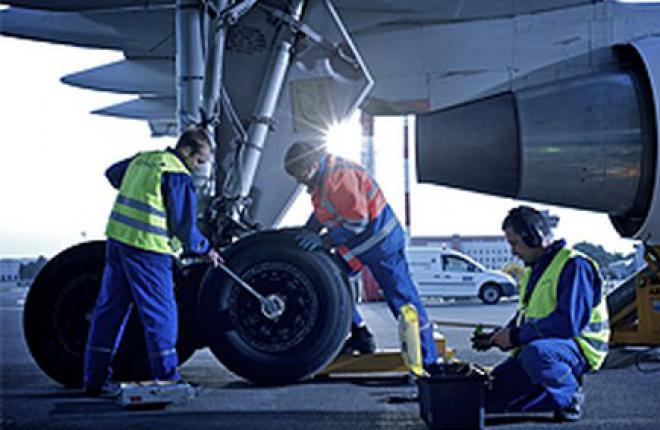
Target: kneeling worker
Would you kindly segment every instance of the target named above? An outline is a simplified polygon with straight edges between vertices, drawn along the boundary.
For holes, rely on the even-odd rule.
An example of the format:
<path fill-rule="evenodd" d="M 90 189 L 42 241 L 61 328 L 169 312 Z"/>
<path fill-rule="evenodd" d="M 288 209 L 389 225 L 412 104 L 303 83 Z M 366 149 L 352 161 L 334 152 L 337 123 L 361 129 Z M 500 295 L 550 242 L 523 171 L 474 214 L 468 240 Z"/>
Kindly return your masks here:
<path fill-rule="evenodd" d="M 100 290 L 92 317 L 84 358 L 84 386 L 86 394 L 95 395 L 116 390 L 116 384 L 111 384 L 111 359 L 121 336 L 123 323 L 133 307 L 142 324 L 152 378 L 159 381 L 176 381 L 180 379 L 177 369 L 178 361 L 175 347 L 177 338 L 177 310 L 173 287 L 173 256 L 178 250 L 179 239 L 187 252 L 207 255 L 216 266 L 222 259 L 196 227 L 196 204 L 191 172 L 209 160 L 212 148 L 208 135 L 201 129 L 192 129 L 183 133 L 178 141 L 175 149 L 145 152 L 112 165 L 106 172 L 107 179 L 119 191 L 106 229 L 107 239 L 104 270 Z"/>
<path fill-rule="evenodd" d="M 416 308 L 419 319 L 422 360 L 424 367 L 437 362 L 437 353 L 431 324 L 410 275 L 405 255 L 405 235 L 393 211 L 386 201 L 380 188 L 364 168 L 350 161 L 325 153 L 323 149 L 306 142 L 292 144 L 285 155 L 285 170 L 300 183 L 305 184 L 311 195 L 314 211 L 298 239 L 299 245 L 304 249 L 311 251 L 321 248 L 335 248 L 355 273 L 364 265 L 368 266 L 383 291 L 391 312 L 398 318 L 402 305 L 411 304 Z M 355 307 L 351 336 L 345 344 L 362 352 L 372 352 L 376 344 Z M 317 235 L 323 228 L 327 228 L 327 234 Z"/>
<path fill-rule="evenodd" d="M 493 369 L 493 389 L 487 391 L 486 412 L 553 411 L 556 419 L 573 421 L 581 418 L 584 395 L 581 387 L 582 377 L 586 372 L 600 368 L 606 357 L 608 349 L 609 329 L 607 305 L 597 265 L 591 258 L 567 247 L 564 240 L 551 242 L 550 228 L 542 214 L 528 206 L 521 206 L 510 211 L 502 226 L 513 253 L 524 261 L 526 268 L 521 284 L 518 311 L 508 326 L 496 332 L 489 341 L 504 351 L 512 350 L 514 355 Z"/>

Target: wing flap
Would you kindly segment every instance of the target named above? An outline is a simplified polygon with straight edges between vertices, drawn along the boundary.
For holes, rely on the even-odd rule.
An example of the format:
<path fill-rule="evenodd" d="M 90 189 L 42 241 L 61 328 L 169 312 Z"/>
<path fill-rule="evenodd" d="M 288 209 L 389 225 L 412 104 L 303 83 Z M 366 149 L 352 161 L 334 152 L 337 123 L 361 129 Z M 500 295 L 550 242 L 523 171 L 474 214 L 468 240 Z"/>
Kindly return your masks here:
<path fill-rule="evenodd" d="M 62 82 L 70 85 L 88 89 L 120 93 L 154 95 L 175 97 L 174 64 L 174 59 L 163 59 L 143 58 L 141 59 L 131 59 L 119 61 L 71 74 L 62 78 Z"/>
<path fill-rule="evenodd" d="M 136 99 L 95 110 L 91 113 L 100 115 L 131 119 L 143 120 L 155 122 L 176 122 L 175 115 L 176 103 L 176 99 L 172 97 L 143 97 Z"/>

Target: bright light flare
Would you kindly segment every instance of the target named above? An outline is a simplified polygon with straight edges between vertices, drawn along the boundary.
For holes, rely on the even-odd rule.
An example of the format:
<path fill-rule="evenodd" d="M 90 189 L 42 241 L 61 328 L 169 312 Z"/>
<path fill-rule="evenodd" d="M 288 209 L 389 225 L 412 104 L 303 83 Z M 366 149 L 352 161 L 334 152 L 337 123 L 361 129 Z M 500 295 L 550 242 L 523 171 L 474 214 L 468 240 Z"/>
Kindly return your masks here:
<path fill-rule="evenodd" d="M 325 134 L 325 139 L 326 147 L 328 152 L 336 155 L 356 161 L 359 161 L 361 148 L 361 132 L 357 115 L 344 122 L 335 124 L 330 127 Z"/>

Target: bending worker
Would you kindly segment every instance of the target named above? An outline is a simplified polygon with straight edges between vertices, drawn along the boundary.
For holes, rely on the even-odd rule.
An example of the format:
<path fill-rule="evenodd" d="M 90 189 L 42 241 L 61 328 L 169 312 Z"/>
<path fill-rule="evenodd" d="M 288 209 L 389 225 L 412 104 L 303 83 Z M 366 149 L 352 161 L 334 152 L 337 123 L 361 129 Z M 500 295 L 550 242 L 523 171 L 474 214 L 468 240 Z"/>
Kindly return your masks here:
<path fill-rule="evenodd" d="M 412 304 L 418 311 L 423 364 L 427 366 L 436 363 L 437 352 L 433 337 L 431 324 L 424 308 L 421 303 L 415 286 L 411 279 L 404 251 L 405 239 L 403 231 L 393 211 L 386 201 L 380 188 L 364 168 L 350 161 L 325 153 L 323 149 L 306 142 L 297 142 L 289 148 L 285 157 L 285 169 L 295 179 L 306 186 L 311 195 L 314 211 L 298 239 L 299 245 L 304 249 L 311 251 L 322 248 L 334 247 L 355 273 L 364 265 L 368 266 L 383 291 L 391 312 L 397 317 L 403 304 Z M 373 339 L 356 307 L 355 307 L 351 335 L 346 344 L 362 352 L 373 352 L 375 346 Z M 325 227 L 328 231 L 322 237 L 317 234 Z"/>
<path fill-rule="evenodd" d="M 207 255 L 215 265 L 223 260 L 196 227 L 196 198 L 190 171 L 198 168 L 210 159 L 212 147 L 208 136 L 203 129 L 192 129 L 183 133 L 174 149 L 138 153 L 135 157 L 115 163 L 105 173 L 112 186 L 119 189 L 106 230 L 107 240 L 104 271 L 100 290 L 93 314 L 84 357 L 84 387 L 87 394 L 96 396 L 111 385 L 111 359 L 121 336 L 121 327 L 131 311 L 136 312 L 144 328 L 144 335 L 152 378 L 161 381 L 176 381 L 180 379 L 177 369 L 178 361 L 175 347 L 177 338 L 177 310 L 173 287 L 173 256 L 179 249 L 181 240 L 187 252 Z"/>
<path fill-rule="evenodd" d="M 567 247 L 564 240 L 551 242 L 550 229 L 543 215 L 530 207 L 521 206 L 510 211 L 502 226 L 513 253 L 524 261 L 526 268 L 521 284 L 518 312 L 508 326 L 497 331 L 491 338 L 492 344 L 504 351 L 513 350 L 513 355 L 493 370 L 493 389 L 487 391 L 486 411 L 491 412 L 552 411 L 557 419 L 574 421 L 581 417 L 584 394 L 581 387 L 582 377 L 587 371 L 599 369 L 607 356 L 609 335 L 608 312 L 602 284 L 597 265 L 591 258 Z"/>

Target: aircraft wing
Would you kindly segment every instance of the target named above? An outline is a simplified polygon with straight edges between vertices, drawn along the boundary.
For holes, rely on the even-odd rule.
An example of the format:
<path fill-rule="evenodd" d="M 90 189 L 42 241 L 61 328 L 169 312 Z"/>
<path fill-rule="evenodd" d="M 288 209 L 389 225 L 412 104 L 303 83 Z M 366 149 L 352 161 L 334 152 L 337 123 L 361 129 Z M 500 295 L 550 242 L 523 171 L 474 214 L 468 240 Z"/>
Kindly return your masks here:
<path fill-rule="evenodd" d="M 347 93 L 332 90 L 343 102 L 343 113 L 318 107 L 321 91 L 310 97 L 318 116 L 329 115 L 339 121 L 359 101 L 364 109 L 375 115 L 417 114 L 418 175 L 421 181 L 609 213 L 618 231 L 625 237 L 657 240 L 660 233 L 660 211 L 657 139 L 658 73 L 655 35 L 660 35 L 660 8 L 656 5 L 630 5 L 614 1 L 546 0 L 447 0 L 440 2 L 429 0 L 334 0 L 334 6 L 375 84 L 363 100 L 362 91 L 369 85 L 363 80 Z M 136 94 L 135 101 L 102 108 L 94 113 L 148 121 L 154 134 L 169 134 L 176 131 L 174 61 L 174 1 L 85 0 L 19 0 L 4 2 L 11 7 L 0 12 L 0 32 L 5 35 L 79 46 L 122 50 L 126 60 L 65 76 L 64 83 L 90 89 Z M 247 121 L 263 67 L 268 37 L 267 24 L 253 13 L 229 33 L 227 72 L 230 88 L 252 89 L 243 94 L 237 94 L 239 115 Z M 255 187 L 263 199 L 257 218 L 269 225 L 276 221 L 295 191 L 295 185 L 280 171 L 281 155 L 291 134 L 270 140 Z M 301 83 L 288 87 L 289 100 L 279 109 L 282 124 L 305 111 L 303 99 L 310 91 Z M 260 1 L 263 5 L 277 5 L 279 1 Z M 283 192 L 267 193 L 274 186 Z M 563 103 L 570 99 L 573 110 Z"/>

